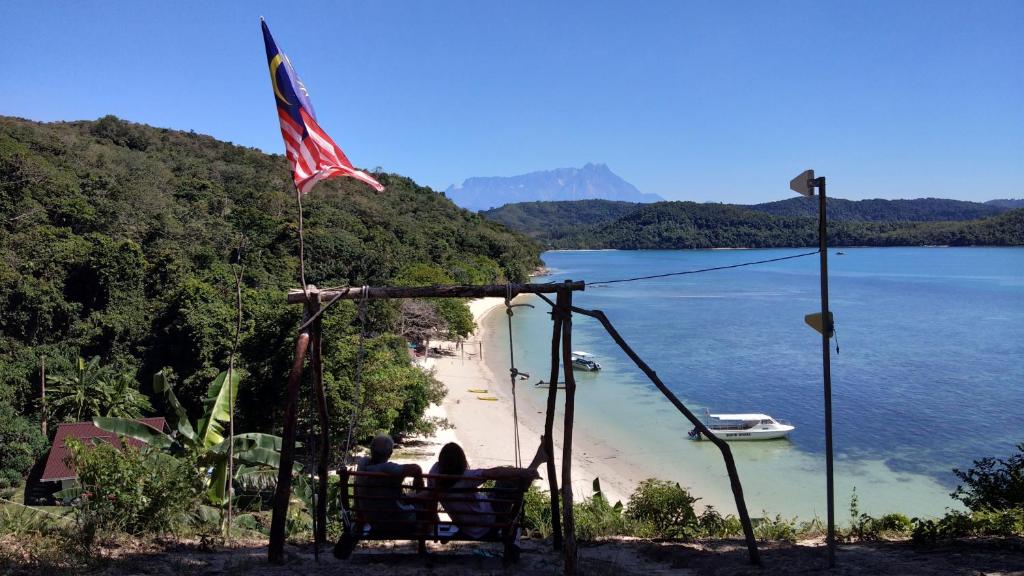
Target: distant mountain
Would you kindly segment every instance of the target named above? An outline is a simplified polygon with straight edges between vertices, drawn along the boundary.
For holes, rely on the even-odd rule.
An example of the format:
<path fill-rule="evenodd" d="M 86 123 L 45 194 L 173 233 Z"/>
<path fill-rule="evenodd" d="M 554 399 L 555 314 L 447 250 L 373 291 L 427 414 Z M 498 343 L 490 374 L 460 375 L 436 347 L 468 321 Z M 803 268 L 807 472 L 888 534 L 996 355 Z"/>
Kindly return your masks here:
<path fill-rule="evenodd" d="M 508 177 L 472 177 L 457 185 L 451 185 L 444 194 L 459 206 L 474 211 L 485 210 L 511 203 L 537 201 L 567 201 L 589 199 L 599 199 L 642 203 L 659 201 L 663 199 L 655 194 L 641 193 L 637 188 L 612 172 L 605 164 L 588 163 L 581 168 L 563 168 Z"/>
<path fill-rule="evenodd" d="M 1010 209 L 1024 208 L 1024 199 L 996 199 L 985 202 L 986 206 L 987 205 Z"/>

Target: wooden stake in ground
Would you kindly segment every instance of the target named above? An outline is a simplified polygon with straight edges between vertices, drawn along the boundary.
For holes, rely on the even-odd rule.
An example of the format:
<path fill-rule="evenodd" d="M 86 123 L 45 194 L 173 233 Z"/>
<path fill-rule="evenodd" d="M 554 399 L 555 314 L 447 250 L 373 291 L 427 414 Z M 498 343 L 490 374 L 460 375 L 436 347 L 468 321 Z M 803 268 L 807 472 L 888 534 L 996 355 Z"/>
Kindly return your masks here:
<path fill-rule="evenodd" d="M 45 355 L 41 356 L 40 375 L 41 405 L 41 417 L 40 424 L 41 432 L 44 438 L 47 438 L 47 417 L 46 394 L 45 377 L 46 379 L 46 360 Z"/>
<path fill-rule="evenodd" d="M 563 313 L 566 308 L 559 293 L 559 304 L 553 308 L 551 313 L 553 322 L 551 349 L 551 369 L 549 379 L 549 388 L 545 416 L 544 447 L 546 454 L 546 466 L 550 497 L 553 549 L 557 551 L 561 550 L 563 543 L 557 473 L 554 456 L 554 441 L 553 428 L 555 413 L 557 405 L 557 393 L 560 364 L 559 360 Z"/>
<path fill-rule="evenodd" d="M 323 382 L 322 339 L 322 322 L 319 317 L 312 325 L 311 346 L 311 367 L 313 374 L 313 390 L 318 413 L 319 425 L 319 439 L 317 465 L 318 482 L 315 514 L 318 523 L 314 541 L 318 544 L 327 542 L 327 506 L 329 442 L 329 432 L 328 409 Z M 319 293 L 312 293 L 312 297 L 315 302 L 312 306 L 317 310 L 321 307 Z"/>
<path fill-rule="evenodd" d="M 577 572 L 577 551 L 573 510 L 572 474 L 572 449 L 574 414 L 574 401 L 576 386 L 571 360 L 572 330 L 571 308 L 572 304 L 572 293 L 567 280 L 564 289 L 558 293 L 558 299 L 563 305 L 562 314 L 562 361 L 565 384 L 565 400 L 563 434 L 562 475 L 562 501 L 564 534 L 563 553 L 564 558 L 563 571 L 566 576 L 575 576 Z"/>
<path fill-rule="evenodd" d="M 293 364 L 288 382 L 278 479 L 274 498 L 268 555 L 269 560 L 274 563 L 282 563 L 284 559 L 285 527 L 289 502 L 291 494 L 292 474 L 295 457 L 295 442 L 298 398 L 304 363 L 310 340 L 310 335 L 308 327 L 297 336 Z"/>

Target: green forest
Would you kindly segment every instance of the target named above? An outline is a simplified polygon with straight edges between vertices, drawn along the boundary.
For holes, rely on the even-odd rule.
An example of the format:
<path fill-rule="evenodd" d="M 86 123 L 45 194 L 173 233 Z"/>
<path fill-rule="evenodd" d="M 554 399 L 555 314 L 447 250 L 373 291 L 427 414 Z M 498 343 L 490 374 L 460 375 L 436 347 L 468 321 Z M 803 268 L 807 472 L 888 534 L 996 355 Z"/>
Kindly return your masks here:
<path fill-rule="evenodd" d="M 43 123 L 0 117 L 0 436 L 4 443 L 0 488 L 13 484 L 45 447 L 40 434 L 40 371 L 45 356 L 50 432 L 60 422 L 171 413 L 166 395 L 153 391 L 153 376 L 160 371 L 190 418 L 202 416 L 208 385 L 227 368 L 236 326 L 236 275 L 241 279 L 241 327 L 235 362 L 239 376 L 236 431 L 276 433 L 301 307 L 286 305 L 286 290 L 299 287 L 296 203 L 286 159 L 193 133 L 148 127 L 108 116 L 95 121 Z M 304 199 L 306 280 L 319 286 L 471 284 L 523 281 L 539 263 L 539 244 L 454 205 L 443 196 L 402 176 L 378 171 L 373 174 L 387 189 L 382 194 L 348 178 L 323 183 Z M 431 427 L 422 411 L 444 393 L 438 382 L 409 363 L 402 307 L 396 302 L 375 302 L 368 306 L 363 384 L 367 399 L 357 431 L 360 438 L 382 430 L 399 435 Z M 336 434 L 343 434 L 353 402 L 356 347 L 361 326 L 354 303 L 342 301 L 325 318 L 325 382 Z M 464 302 L 424 303 L 433 309 L 436 329 L 454 336 L 466 335 L 474 326 Z"/>
<path fill-rule="evenodd" d="M 817 242 L 817 198 L 794 198 L 789 200 L 751 206 L 687 202 L 664 202 L 645 204 L 592 200 L 511 204 L 482 213 L 485 217 L 528 235 L 553 249 L 674 249 L 742 247 L 757 248 L 815 246 Z M 964 202 L 940 199 L 851 201 L 829 198 L 827 211 L 829 220 L 829 244 L 833 246 L 921 246 L 925 245 L 980 246 L 1024 245 L 1024 209 L 1012 209 L 1006 204 Z"/>

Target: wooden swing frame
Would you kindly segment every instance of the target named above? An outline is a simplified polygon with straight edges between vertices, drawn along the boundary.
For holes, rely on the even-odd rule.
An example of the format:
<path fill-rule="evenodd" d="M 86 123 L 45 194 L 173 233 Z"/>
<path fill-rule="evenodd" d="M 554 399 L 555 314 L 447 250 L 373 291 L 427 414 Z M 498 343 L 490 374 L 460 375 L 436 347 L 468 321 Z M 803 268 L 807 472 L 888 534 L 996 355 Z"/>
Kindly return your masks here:
<path fill-rule="evenodd" d="M 627 344 L 601 310 L 586 310 L 572 305 L 572 292 L 585 290 L 585 282 L 567 280 L 562 283 L 413 287 L 355 287 L 320 291 L 314 286 L 288 292 L 288 304 L 305 304 L 305 313 L 295 345 L 295 355 L 288 381 L 277 487 L 274 495 L 268 559 L 278 564 L 284 561 L 285 528 L 287 511 L 291 495 L 292 471 L 294 463 L 299 393 L 307 354 L 310 358 L 313 388 L 320 426 L 317 445 L 318 450 L 314 540 L 317 545 L 327 542 L 326 523 L 329 447 L 327 402 L 323 386 L 322 335 L 322 313 L 341 299 L 475 298 L 490 297 L 513 298 L 521 294 L 536 294 L 552 307 L 551 367 L 545 417 L 544 446 L 547 455 L 546 470 L 549 485 L 554 549 L 564 554 L 564 573 L 570 575 L 578 573 L 571 472 L 574 408 L 576 384 L 571 365 L 572 335 L 572 316 L 574 312 L 598 320 L 613 339 L 653 383 L 692 424 L 722 452 L 743 530 L 751 564 L 760 564 L 759 554 L 734 459 L 727 443 L 716 436 L 669 390 L 656 374 Z M 553 431 L 560 368 L 563 373 L 565 393 L 560 492 L 554 457 Z M 343 486 L 347 484 L 348 469 L 344 466 L 339 470 Z M 544 294 L 556 294 L 554 302 Z"/>

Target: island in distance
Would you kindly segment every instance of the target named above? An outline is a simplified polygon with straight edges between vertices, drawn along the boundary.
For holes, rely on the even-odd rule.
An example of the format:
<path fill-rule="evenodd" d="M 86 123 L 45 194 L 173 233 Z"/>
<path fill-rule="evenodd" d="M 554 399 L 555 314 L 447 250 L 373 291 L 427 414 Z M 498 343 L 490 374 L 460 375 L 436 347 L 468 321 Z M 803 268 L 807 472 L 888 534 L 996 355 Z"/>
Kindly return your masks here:
<path fill-rule="evenodd" d="M 449 186 L 445 191 L 445 195 L 460 207 L 475 211 L 491 209 L 505 204 L 523 202 L 598 199 L 643 203 L 657 202 L 663 200 L 659 195 L 640 192 L 637 188 L 614 173 L 604 164 L 588 163 L 581 168 L 562 168 L 506 177 L 471 177 L 460 184 Z"/>

